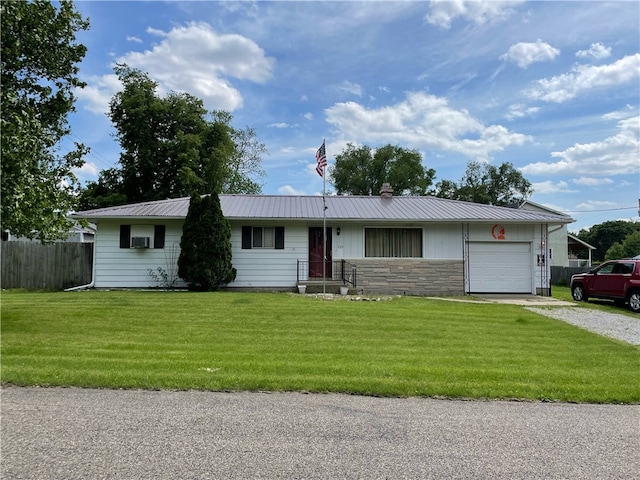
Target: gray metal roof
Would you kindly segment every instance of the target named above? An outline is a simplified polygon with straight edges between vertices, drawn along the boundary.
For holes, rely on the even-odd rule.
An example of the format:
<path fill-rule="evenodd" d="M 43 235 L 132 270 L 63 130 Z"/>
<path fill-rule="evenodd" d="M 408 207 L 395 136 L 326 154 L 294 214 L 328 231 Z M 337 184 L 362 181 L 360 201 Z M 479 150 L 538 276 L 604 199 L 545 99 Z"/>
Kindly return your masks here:
<path fill-rule="evenodd" d="M 235 195 L 219 195 L 224 216 L 231 220 L 249 219 L 258 220 L 274 219 L 279 220 L 323 220 L 323 205 L 326 204 L 326 220 L 362 221 L 375 222 L 379 221 L 464 222 L 475 223 L 484 222 L 564 224 L 574 222 L 571 217 L 543 212 L 449 200 L 430 196 L 396 196 L 389 198 L 366 196 L 326 196 L 324 202 L 321 196 Z M 73 216 L 94 220 L 123 218 L 132 219 L 177 219 L 186 217 L 189 205 L 189 197 L 133 204 L 78 212 Z"/>

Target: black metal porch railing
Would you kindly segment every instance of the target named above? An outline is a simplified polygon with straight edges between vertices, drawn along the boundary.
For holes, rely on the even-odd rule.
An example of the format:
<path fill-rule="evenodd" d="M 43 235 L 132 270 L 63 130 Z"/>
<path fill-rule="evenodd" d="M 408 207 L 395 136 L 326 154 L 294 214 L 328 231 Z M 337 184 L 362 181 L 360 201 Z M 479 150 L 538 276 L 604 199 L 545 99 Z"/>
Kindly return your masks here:
<path fill-rule="evenodd" d="M 342 282 L 343 285 L 351 285 L 354 289 L 357 285 L 357 269 L 356 265 L 343 259 L 335 261 L 326 262 L 323 279 L 323 268 L 322 261 L 307 261 L 297 260 L 297 284 L 304 282 L 329 280 Z"/>

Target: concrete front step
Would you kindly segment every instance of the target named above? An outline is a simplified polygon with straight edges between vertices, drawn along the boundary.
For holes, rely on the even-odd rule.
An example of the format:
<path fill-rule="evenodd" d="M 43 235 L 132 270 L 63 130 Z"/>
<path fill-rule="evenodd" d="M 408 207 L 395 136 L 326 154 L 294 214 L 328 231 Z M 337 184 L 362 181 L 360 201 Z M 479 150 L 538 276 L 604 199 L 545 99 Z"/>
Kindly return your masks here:
<path fill-rule="evenodd" d="M 355 289 L 350 285 L 345 285 L 341 282 L 337 282 L 332 280 L 326 282 L 323 287 L 323 281 L 316 281 L 300 282 L 299 286 L 306 286 L 305 293 L 311 294 L 318 293 L 345 294 L 340 291 L 342 287 L 347 288 L 347 294 L 355 294 Z"/>

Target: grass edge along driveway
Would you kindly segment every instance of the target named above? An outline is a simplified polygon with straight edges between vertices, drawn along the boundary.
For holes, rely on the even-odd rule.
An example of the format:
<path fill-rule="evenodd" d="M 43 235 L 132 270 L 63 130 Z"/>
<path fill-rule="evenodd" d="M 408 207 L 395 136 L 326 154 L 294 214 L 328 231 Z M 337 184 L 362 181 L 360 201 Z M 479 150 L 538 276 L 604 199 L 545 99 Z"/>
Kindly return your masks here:
<path fill-rule="evenodd" d="M 381 396 L 419 396 L 461 398 L 506 399 L 602 403 L 640 403 L 639 367 L 640 349 L 510 305 L 457 303 L 416 297 L 404 297 L 378 302 L 332 301 L 290 294 L 221 292 L 217 293 L 117 291 L 90 291 L 62 293 L 2 292 L 2 383 L 21 385 L 66 386 L 109 388 L 164 389 L 227 391 L 286 391 L 331 392 Z"/>

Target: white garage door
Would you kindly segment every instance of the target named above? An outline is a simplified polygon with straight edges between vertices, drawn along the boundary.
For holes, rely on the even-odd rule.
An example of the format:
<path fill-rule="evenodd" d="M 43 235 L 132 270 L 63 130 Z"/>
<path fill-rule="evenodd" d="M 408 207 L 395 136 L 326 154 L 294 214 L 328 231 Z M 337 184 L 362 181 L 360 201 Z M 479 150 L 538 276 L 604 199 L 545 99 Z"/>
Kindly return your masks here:
<path fill-rule="evenodd" d="M 531 243 L 493 243 L 471 242 L 469 246 L 469 287 L 470 293 L 532 293 L 533 274 Z"/>

